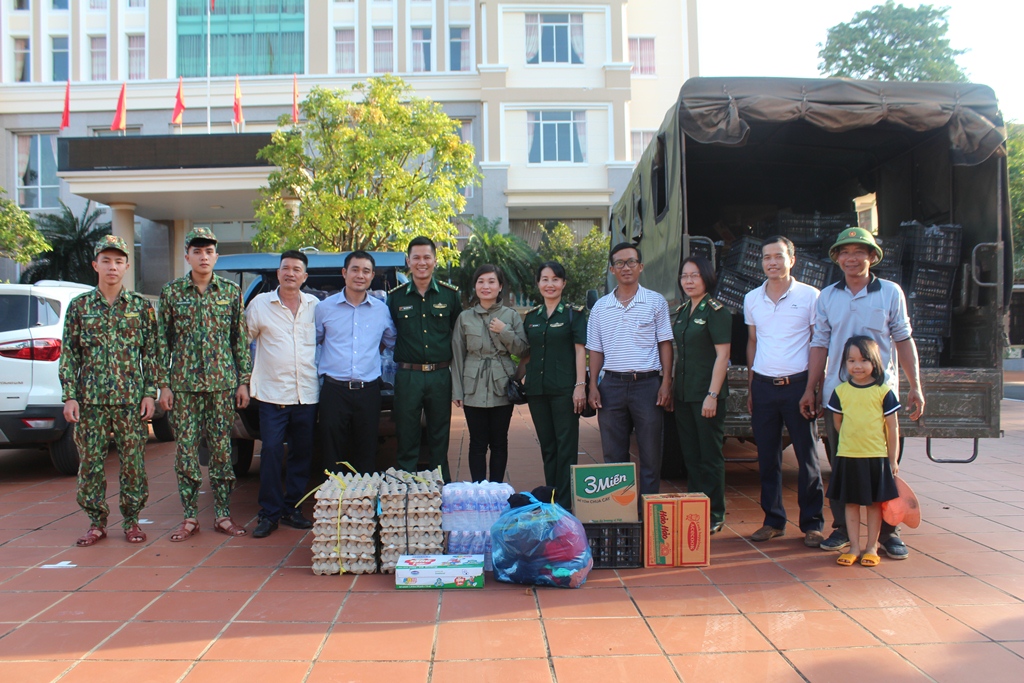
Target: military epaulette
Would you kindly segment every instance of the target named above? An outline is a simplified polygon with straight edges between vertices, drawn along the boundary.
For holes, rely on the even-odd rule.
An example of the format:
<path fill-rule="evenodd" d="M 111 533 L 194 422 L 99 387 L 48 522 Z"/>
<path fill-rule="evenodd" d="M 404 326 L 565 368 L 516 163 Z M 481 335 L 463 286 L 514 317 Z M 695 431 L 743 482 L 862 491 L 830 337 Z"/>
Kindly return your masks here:
<path fill-rule="evenodd" d="M 408 283 L 401 283 L 387 292 L 388 296 L 389 295 L 393 293 L 396 292 L 404 287 L 406 287 Z"/>
<path fill-rule="evenodd" d="M 527 315 L 540 311 L 544 306 L 544 304 L 542 304 L 534 307 L 530 309 L 526 312 Z"/>
<path fill-rule="evenodd" d="M 448 282 L 438 280 L 438 284 L 451 290 L 455 292 L 459 292 L 459 288 L 456 286 Z"/>
<path fill-rule="evenodd" d="M 674 314 L 682 313 L 683 309 L 688 305 L 686 303 L 680 305 L 675 309 Z"/>
<path fill-rule="evenodd" d="M 585 310 L 585 306 L 581 305 L 571 305 L 571 307 L 574 311 L 578 312 L 582 312 Z"/>
<path fill-rule="evenodd" d="M 713 310 L 717 311 L 723 308 L 725 306 L 721 302 L 709 297 L 708 304 Z"/>

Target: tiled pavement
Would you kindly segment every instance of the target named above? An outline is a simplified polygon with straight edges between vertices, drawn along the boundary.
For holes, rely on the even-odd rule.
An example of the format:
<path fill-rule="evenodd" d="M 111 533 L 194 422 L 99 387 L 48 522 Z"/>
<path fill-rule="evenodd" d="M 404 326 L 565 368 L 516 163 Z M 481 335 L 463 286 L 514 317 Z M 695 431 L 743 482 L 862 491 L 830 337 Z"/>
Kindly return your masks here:
<path fill-rule="evenodd" d="M 170 444 L 150 443 L 147 459 L 151 488 L 146 545 L 129 547 L 115 525 L 111 537 L 88 550 L 72 547 L 87 523 L 75 504 L 73 479 L 57 477 L 39 452 L 0 452 L 0 682 L 49 681 L 230 681 L 289 683 L 293 681 L 619 681 L 828 681 L 865 676 L 882 681 L 1022 681 L 1024 670 L 1024 402 L 1002 402 L 1004 439 L 983 442 L 980 458 L 972 465 L 936 465 L 926 459 L 922 442 L 910 440 L 902 472 L 922 499 L 925 522 L 904 535 L 913 551 L 909 561 L 885 561 L 876 569 L 837 567 L 834 554 L 805 549 L 795 526 L 784 538 L 755 546 L 744 538 L 761 523 L 756 470 L 749 464 L 729 464 L 727 529 L 712 541 L 712 567 L 702 570 L 595 570 L 581 590 L 537 589 L 489 582 L 484 591 L 396 593 L 391 576 L 315 577 L 308 568 L 309 542 L 304 533 L 283 527 L 267 539 L 231 539 L 212 532 L 212 510 L 201 510 L 202 532 L 188 543 L 169 544 L 168 535 L 180 517 Z M 535 440 L 526 409 L 516 409 L 509 476 L 517 489 L 529 489 L 543 480 Z M 257 477 L 250 474 L 233 495 L 235 517 L 250 524 L 256 512 Z M 464 472 L 465 427 L 456 417 L 452 445 L 454 472 Z M 599 452 L 596 420 L 583 421 L 582 448 L 590 459 Z M 748 444 L 729 443 L 727 455 L 740 458 L 753 452 Z M 968 444 L 955 442 L 939 448 L 959 456 Z M 795 513 L 795 497 L 790 490 L 786 507 Z M 796 481 L 789 461 L 787 486 Z"/>

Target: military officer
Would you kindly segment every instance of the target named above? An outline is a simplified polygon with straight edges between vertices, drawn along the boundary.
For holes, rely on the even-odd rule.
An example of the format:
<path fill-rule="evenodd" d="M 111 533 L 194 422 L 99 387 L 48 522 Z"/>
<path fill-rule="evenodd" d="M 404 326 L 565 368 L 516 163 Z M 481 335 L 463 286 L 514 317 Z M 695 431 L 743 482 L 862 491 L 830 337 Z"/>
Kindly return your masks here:
<path fill-rule="evenodd" d="M 204 430 L 210 453 L 209 475 L 214 497 L 215 518 L 214 531 L 232 536 L 244 536 L 247 530 L 231 521 L 229 497 L 235 479 L 231 459 L 230 434 L 236 408 L 245 408 L 249 401 L 248 385 L 251 372 L 251 355 L 248 346 L 246 324 L 240 290 L 236 284 L 213 273 L 217 257 L 217 239 L 209 228 L 197 227 L 186 235 L 186 260 L 192 269 L 190 273 L 167 284 L 161 292 L 159 310 L 160 331 L 166 343 L 169 366 L 160 397 L 161 406 L 172 413 L 172 422 L 177 439 L 175 470 L 185 518 L 169 539 L 173 542 L 185 541 L 199 531 L 198 496 L 202 480 L 198 457 L 198 446 Z"/>
<path fill-rule="evenodd" d="M 562 294 L 566 284 L 566 271 L 559 262 L 543 262 L 537 272 L 537 286 L 545 302 L 527 313 L 524 324 L 529 345 L 528 356 L 522 360 L 519 375 L 525 373 L 527 399 L 540 446 L 544 466 L 545 484 L 555 489 L 557 503 L 567 510 L 572 510 L 571 467 L 577 464 L 579 437 L 579 415 L 584 409 L 586 398 L 586 342 L 587 320 L 584 308 L 562 301 Z"/>
<path fill-rule="evenodd" d="M 431 469 L 441 467 L 444 480 L 450 481 L 447 453 L 451 418 L 452 379 L 449 368 L 452 360 L 452 331 L 462 308 L 458 288 L 433 277 L 436 264 L 436 245 L 428 237 L 420 236 L 411 240 L 407 249 L 406 263 L 412 280 L 388 292 L 387 304 L 397 331 L 394 359 L 396 363 L 394 410 L 397 436 L 397 460 L 400 468 L 407 471 L 416 471 L 420 449 L 420 414 L 425 413 Z"/>
<path fill-rule="evenodd" d="M 76 543 L 80 547 L 90 546 L 104 538 L 109 509 L 106 500 L 106 483 L 104 463 L 112 436 L 120 456 L 120 507 L 124 532 L 128 543 L 143 543 L 147 536 L 138 526 L 139 514 L 148 499 L 148 485 L 144 465 L 144 451 L 148 432 L 147 421 L 153 416 L 162 369 L 162 354 L 155 313 L 147 299 L 123 287 L 123 280 L 129 268 L 129 248 L 122 238 L 108 234 L 96 244 L 92 266 L 100 277 L 96 288 L 73 299 L 66 314 L 59 368 L 65 419 L 75 425 L 74 440 L 80 456 L 77 502 L 90 518 L 90 528 Z"/>
<path fill-rule="evenodd" d="M 676 344 L 676 376 L 674 384 L 675 420 L 688 474 L 688 490 L 692 493 L 705 493 L 710 498 L 711 534 L 723 529 L 725 516 L 724 477 L 725 471 L 723 451 L 725 410 L 728 391 L 726 378 L 730 354 L 732 315 L 719 301 L 709 297 L 716 284 L 715 273 L 709 261 L 701 257 L 690 257 L 683 261 L 680 284 L 686 299 L 677 310 L 673 331 Z"/>

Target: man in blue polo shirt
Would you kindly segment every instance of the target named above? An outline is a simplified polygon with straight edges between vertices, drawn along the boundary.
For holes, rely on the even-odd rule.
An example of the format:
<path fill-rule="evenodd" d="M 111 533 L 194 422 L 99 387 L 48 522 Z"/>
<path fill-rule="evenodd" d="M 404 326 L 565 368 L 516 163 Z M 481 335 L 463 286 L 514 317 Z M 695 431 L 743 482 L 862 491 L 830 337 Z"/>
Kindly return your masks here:
<path fill-rule="evenodd" d="M 830 250 L 830 256 L 842 269 L 844 278 L 822 290 L 817 303 L 815 326 L 811 343 L 809 369 L 810 377 L 818 377 L 827 366 L 821 393 L 816 395 L 814 385 L 809 382 L 800 403 L 803 414 L 809 418 L 820 414 L 822 401 L 827 399 L 841 382 L 839 375 L 845 342 L 854 335 L 866 335 L 878 342 L 889 388 L 898 396 L 899 368 L 903 369 L 910 386 L 906 403 L 910 419 L 916 421 L 924 414 L 925 401 L 921 383 L 919 361 L 903 291 L 896 283 L 878 278 L 870 273 L 870 267 L 881 261 L 883 253 L 870 232 L 862 228 L 843 229 Z M 819 545 L 823 551 L 840 551 L 851 545 L 845 525 L 845 505 L 832 499 L 833 533 Z M 906 559 L 909 553 L 896 528 L 883 522 L 879 540 L 891 559 Z M 839 438 L 832 420 L 825 420 L 830 459 L 835 457 Z"/>

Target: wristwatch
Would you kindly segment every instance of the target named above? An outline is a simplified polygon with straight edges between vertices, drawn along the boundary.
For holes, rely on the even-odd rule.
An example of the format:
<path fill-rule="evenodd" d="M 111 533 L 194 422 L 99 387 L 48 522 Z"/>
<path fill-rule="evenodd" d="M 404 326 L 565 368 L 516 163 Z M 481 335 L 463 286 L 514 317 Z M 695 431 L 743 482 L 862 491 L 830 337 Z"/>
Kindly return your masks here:
<path fill-rule="evenodd" d="M 718 392 L 710 391 L 707 394 L 707 396 L 717 399 L 719 396 Z"/>

